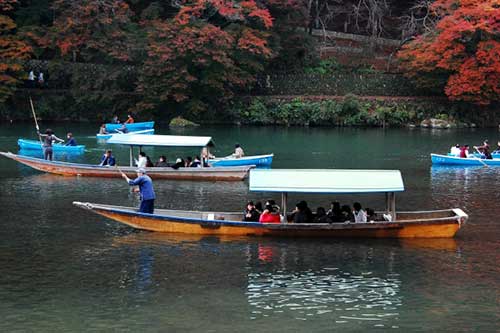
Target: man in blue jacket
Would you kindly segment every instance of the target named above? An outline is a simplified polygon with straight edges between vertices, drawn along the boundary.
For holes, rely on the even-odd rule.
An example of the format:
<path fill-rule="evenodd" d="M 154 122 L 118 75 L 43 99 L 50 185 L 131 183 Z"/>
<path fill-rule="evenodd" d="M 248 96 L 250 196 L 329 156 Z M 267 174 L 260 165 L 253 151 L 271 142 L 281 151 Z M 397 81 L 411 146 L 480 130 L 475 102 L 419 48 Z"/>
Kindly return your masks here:
<path fill-rule="evenodd" d="M 122 176 L 127 182 L 131 186 L 139 186 L 139 189 L 141 197 L 141 202 L 139 212 L 153 214 L 154 210 L 154 205 L 155 195 L 151 178 L 148 175 L 147 177 L 145 168 L 140 168 L 136 171 L 138 176 L 136 179 L 132 180 L 127 177 L 123 172 L 121 172 Z"/>

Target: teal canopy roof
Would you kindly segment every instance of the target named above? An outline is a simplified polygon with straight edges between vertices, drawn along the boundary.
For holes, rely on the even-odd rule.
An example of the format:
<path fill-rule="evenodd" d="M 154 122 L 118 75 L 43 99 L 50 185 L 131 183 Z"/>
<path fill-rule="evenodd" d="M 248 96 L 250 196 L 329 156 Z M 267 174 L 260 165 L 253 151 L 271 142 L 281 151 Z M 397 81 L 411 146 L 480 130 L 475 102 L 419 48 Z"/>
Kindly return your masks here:
<path fill-rule="evenodd" d="M 123 135 L 115 134 L 106 142 L 110 144 L 119 144 L 133 146 L 166 146 L 189 147 L 204 147 L 213 144 L 211 137 L 205 136 L 186 136 L 164 135 L 129 134 Z"/>
<path fill-rule="evenodd" d="M 250 191 L 265 192 L 285 192 L 308 193 L 358 193 L 397 192 L 404 191 L 404 186 L 401 174 L 399 170 L 362 170 L 340 169 L 252 169 L 250 172 L 250 178 L 249 185 Z"/>

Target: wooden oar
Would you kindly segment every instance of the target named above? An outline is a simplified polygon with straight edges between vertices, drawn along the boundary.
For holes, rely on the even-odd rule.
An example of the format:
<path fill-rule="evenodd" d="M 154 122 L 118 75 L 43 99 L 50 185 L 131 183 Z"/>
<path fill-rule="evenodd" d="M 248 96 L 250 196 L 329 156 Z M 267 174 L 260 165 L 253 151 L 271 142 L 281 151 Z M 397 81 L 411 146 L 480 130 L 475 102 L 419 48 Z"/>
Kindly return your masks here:
<path fill-rule="evenodd" d="M 484 166 L 489 167 L 479 156 L 479 158 L 477 157 L 473 154 L 473 157 L 481 162 Z M 480 151 L 478 150 L 476 146 L 474 146 L 474 148 L 478 153 L 482 155 Z"/>
<path fill-rule="evenodd" d="M 31 108 L 33 115 L 36 128 L 38 134 L 40 133 L 40 129 L 38 124 L 36 115 L 34 107 L 31 96 L 29 96 L 29 97 Z M 42 143 L 43 145 L 40 135 L 38 135 L 41 144 Z"/>

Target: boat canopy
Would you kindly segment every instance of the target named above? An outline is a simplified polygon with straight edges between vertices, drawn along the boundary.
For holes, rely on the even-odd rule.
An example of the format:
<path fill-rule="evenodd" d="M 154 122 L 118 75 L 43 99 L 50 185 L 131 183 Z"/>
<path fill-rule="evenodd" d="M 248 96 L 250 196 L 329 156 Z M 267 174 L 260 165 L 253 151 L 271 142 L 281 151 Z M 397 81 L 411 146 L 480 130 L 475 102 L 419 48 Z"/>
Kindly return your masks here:
<path fill-rule="evenodd" d="M 213 145 L 212 138 L 207 136 L 187 136 L 165 135 L 157 135 L 135 134 L 130 134 L 126 135 L 114 135 L 106 142 L 112 144 L 119 144 L 131 146 L 167 146 L 190 147 L 203 147 Z"/>
<path fill-rule="evenodd" d="M 382 193 L 399 192 L 404 191 L 404 186 L 401 174 L 399 170 L 361 170 L 339 169 L 251 169 L 250 174 L 249 187 L 251 191 L 261 192 L 302 193 Z"/>

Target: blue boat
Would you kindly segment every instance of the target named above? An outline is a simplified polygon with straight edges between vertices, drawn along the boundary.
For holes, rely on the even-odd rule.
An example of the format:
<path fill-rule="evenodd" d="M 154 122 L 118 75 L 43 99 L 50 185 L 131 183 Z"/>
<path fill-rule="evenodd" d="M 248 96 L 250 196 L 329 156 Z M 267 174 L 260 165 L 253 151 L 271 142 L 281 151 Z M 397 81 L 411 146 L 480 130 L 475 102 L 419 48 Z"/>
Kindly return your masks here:
<path fill-rule="evenodd" d="M 155 131 L 154 129 L 146 129 L 148 130 L 132 131 L 134 132 L 123 133 L 115 132 L 117 133 L 100 134 L 96 134 L 96 138 L 102 140 L 106 140 L 112 137 L 112 135 L 123 135 L 138 134 L 142 134 L 153 135 Z"/>
<path fill-rule="evenodd" d="M 481 159 L 475 156 L 467 158 L 463 158 L 452 156 L 436 154 L 431 154 L 432 165 L 449 165 L 472 166 L 485 166 L 483 165 L 492 166 L 500 166 L 500 158 L 488 159 Z"/>
<path fill-rule="evenodd" d="M 70 146 L 66 146 L 63 144 L 57 143 L 52 146 L 54 152 L 64 152 L 68 153 L 79 154 L 84 153 L 85 149 L 85 145 Z M 21 150 L 35 150 L 42 151 L 42 143 L 39 141 L 26 139 L 18 139 L 18 144 Z"/>
<path fill-rule="evenodd" d="M 125 124 L 126 128 L 131 132 L 136 131 L 149 129 L 153 129 L 154 125 L 154 121 L 149 121 L 151 122 L 139 122 L 135 123 Z M 113 132 L 122 127 L 122 124 L 115 124 L 107 123 L 106 126 L 106 131 L 109 132 Z"/>
<path fill-rule="evenodd" d="M 500 153 L 494 152 L 491 153 L 493 159 L 500 159 Z M 472 153 L 474 154 L 469 154 L 469 156 L 472 155 L 475 157 L 480 158 L 484 158 L 484 155 L 479 153 Z M 459 157 L 454 155 L 453 155 L 450 153 L 448 153 L 447 156 L 452 156 Z"/>
<path fill-rule="evenodd" d="M 257 167 L 268 168 L 271 166 L 273 159 L 274 154 L 268 154 L 266 155 L 245 156 L 240 158 L 231 157 L 231 156 L 223 158 L 217 158 L 208 160 L 211 166 L 223 167 L 228 166 L 235 166 L 254 165 Z"/>

